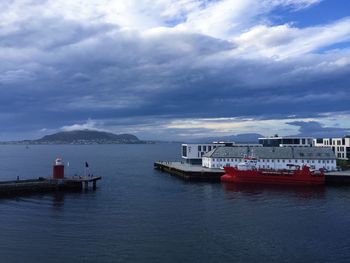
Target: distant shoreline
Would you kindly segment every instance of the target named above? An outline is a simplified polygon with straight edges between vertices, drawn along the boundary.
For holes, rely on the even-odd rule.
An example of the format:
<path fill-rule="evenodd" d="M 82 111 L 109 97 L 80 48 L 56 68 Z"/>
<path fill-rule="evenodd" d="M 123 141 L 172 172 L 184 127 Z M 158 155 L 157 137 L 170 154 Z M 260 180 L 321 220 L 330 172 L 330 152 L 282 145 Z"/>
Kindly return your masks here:
<path fill-rule="evenodd" d="M 5 142 L 7 141 L 2 141 L 1 143 L 0 141 L 0 145 L 25 145 L 23 146 L 30 145 L 107 145 L 126 144 L 154 144 L 158 142 L 148 141 L 128 142 L 112 142 L 114 141 L 108 142 L 97 142 L 93 141 L 75 142 L 58 142 L 60 141 L 52 142 L 47 142 L 27 141 L 11 141 Z"/>

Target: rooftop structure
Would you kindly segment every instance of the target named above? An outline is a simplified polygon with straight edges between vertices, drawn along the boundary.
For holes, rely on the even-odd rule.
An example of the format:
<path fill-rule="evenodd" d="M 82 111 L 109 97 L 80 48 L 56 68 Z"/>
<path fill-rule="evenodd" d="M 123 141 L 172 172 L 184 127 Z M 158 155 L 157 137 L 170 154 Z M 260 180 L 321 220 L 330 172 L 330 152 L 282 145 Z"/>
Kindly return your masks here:
<path fill-rule="evenodd" d="M 311 137 L 283 137 L 278 136 L 274 137 L 271 137 L 259 138 L 259 144 L 261 144 L 265 147 L 281 147 L 290 146 L 301 147 L 299 146 L 306 147 L 312 147 L 313 145 L 313 138 Z"/>
<path fill-rule="evenodd" d="M 262 145 L 258 144 L 236 144 L 233 142 L 212 142 L 214 143 L 202 144 L 182 144 L 182 158 L 184 159 L 186 163 L 193 164 L 202 164 L 202 156 L 206 153 L 218 147 L 227 146 L 232 147 L 253 146 L 258 147 L 262 147 Z"/>

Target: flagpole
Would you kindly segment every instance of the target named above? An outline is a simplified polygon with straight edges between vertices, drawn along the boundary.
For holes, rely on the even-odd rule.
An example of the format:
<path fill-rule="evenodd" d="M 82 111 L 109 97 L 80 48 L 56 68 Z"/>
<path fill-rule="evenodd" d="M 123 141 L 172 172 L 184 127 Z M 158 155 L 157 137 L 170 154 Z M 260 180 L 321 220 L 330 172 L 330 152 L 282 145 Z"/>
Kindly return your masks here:
<path fill-rule="evenodd" d="M 67 162 L 67 174 L 69 177 L 69 168 L 70 164 L 68 160 Z"/>
<path fill-rule="evenodd" d="M 89 169 L 89 165 L 87 161 L 85 161 L 85 178 L 87 175 L 87 173 Z"/>

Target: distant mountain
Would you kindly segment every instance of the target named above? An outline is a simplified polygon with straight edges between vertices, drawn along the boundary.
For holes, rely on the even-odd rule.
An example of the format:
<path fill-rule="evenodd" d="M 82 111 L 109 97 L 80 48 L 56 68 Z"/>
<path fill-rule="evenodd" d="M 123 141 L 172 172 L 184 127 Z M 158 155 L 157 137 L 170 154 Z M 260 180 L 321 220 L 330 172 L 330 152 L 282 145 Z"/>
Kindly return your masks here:
<path fill-rule="evenodd" d="M 204 143 L 209 143 L 215 141 L 235 142 L 236 143 L 258 143 L 258 138 L 264 137 L 263 135 L 255 133 L 246 133 L 244 134 L 240 134 L 227 136 L 219 137 L 210 137 L 193 140 L 193 142 Z"/>
<path fill-rule="evenodd" d="M 116 134 L 105 132 L 90 130 L 76 130 L 74 131 L 70 131 L 60 132 L 42 137 L 41 139 L 35 140 L 29 140 L 21 141 L 22 143 L 37 144 L 111 144 L 134 143 L 145 143 L 139 140 L 135 135 L 129 134 Z"/>

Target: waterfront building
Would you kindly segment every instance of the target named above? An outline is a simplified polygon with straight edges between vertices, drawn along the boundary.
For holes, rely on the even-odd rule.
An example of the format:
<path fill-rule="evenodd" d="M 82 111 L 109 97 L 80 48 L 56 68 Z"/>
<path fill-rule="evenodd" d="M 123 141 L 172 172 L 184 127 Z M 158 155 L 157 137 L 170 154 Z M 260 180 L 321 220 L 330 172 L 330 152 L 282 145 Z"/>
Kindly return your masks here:
<path fill-rule="evenodd" d="M 301 167 L 305 165 L 309 166 L 312 169 L 318 170 L 323 168 L 329 171 L 336 171 L 336 158 L 331 148 L 327 147 L 265 147 L 243 146 L 238 147 L 218 147 L 203 155 L 202 162 L 202 167 L 213 168 L 222 168 L 226 166 L 236 167 L 245 157 L 250 156 L 257 158 L 257 168 L 262 169 L 288 169 L 292 166 L 296 165 Z"/>
<path fill-rule="evenodd" d="M 287 146 L 304 147 L 312 147 L 314 139 L 311 137 L 286 137 L 276 136 L 274 137 L 269 137 L 259 138 L 259 144 L 261 144 L 265 147 L 283 147 Z"/>
<path fill-rule="evenodd" d="M 328 147 L 332 149 L 337 159 L 348 160 L 350 160 L 350 136 L 344 136 L 346 137 L 338 138 L 320 138 L 314 139 L 314 145 L 317 147 Z"/>
<path fill-rule="evenodd" d="M 202 164 L 202 156 L 206 153 L 218 147 L 225 146 L 225 143 L 221 142 L 212 142 L 214 143 L 204 144 L 206 143 L 198 144 L 193 144 L 195 143 L 187 144 L 183 144 L 181 145 L 182 153 L 182 158 L 184 159 L 186 163 L 193 164 Z"/>
<path fill-rule="evenodd" d="M 251 146 L 258 147 L 262 147 L 262 145 L 258 144 L 237 144 L 233 142 L 212 142 L 214 143 L 202 144 L 182 144 L 182 159 L 184 159 L 186 163 L 192 164 L 196 164 L 201 165 L 202 163 L 202 156 L 213 149 L 224 146 L 231 147 Z"/>

